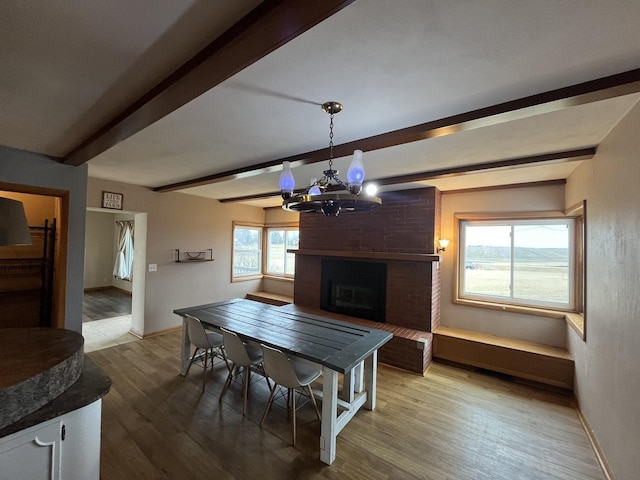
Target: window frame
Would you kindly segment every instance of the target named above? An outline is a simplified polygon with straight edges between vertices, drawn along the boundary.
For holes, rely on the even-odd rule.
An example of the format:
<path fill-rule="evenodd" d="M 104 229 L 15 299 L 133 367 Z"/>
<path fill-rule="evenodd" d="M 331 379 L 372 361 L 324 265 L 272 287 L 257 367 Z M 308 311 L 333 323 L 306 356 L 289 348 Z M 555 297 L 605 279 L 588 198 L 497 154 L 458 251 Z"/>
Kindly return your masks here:
<path fill-rule="evenodd" d="M 295 267 L 293 274 L 287 274 L 286 271 L 286 235 L 285 238 L 285 270 L 282 274 L 277 272 L 269 272 L 269 252 L 270 232 L 274 230 L 297 231 L 299 235 L 299 223 L 284 223 L 282 224 L 270 224 L 264 226 L 264 245 L 263 266 L 262 271 L 264 276 L 273 278 L 293 280 L 295 277 Z M 294 259 L 294 266 L 295 264 L 295 257 Z"/>
<path fill-rule="evenodd" d="M 583 200 L 567 208 L 564 213 L 568 216 L 574 217 L 576 222 L 574 239 L 575 243 L 576 258 L 575 265 L 575 275 L 576 279 L 575 284 L 575 312 L 569 313 L 566 317 L 567 322 L 582 340 L 586 341 L 587 283 L 587 201 Z"/>
<path fill-rule="evenodd" d="M 584 290 L 586 248 L 584 244 L 584 239 L 578 239 L 577 229 L 578 222 L 574 219 L 580 216 L 576 210 L 567 210 L 566 212 L 558 211 L 533 212 L 477 213 L 458 213 L 454 215 L 454 224 L 457 247 L 453 294 L 453 303 L 510 312 L 565 319 L 569 324 L 571 319 L 580 315 L 580 309 L 584 310 L 584 295 L 578 295 L 578 289 Z M 573 296 L 573 305 L 569 308 L 562 308 L 507 302 L 497 299 L 471 298 L 462 294 L 463 257 L 462 252 L 464 248 L 461 236 L 461 228 L 462 222 L 469 221 L 503 222 L 529 220 L 548 220 L 560 219 L 564 220 L 573 219 L 575 223 L 571 248 L 572 256 L 573 291 L 569 293 Z M 578 249 L 578 243 L 584 247 Z"/>
<path fill-rule="evenodd" d="M 264 237 L 263 239 L 264 231 L 264 224 L 236 221 L 232 221 L 232 237 L 231 242 L 232 246 L 231 259 L 231 282 L 247 281 L 251 280 L 260 279 L 263 277 Z M 244 275 L 236 275 L 235 272 L 236 245 L 235 246 L 236 229 L 254 229 L 259 230 L 258 238 L 259 242 L 259 273 L 252 273 Z"/>

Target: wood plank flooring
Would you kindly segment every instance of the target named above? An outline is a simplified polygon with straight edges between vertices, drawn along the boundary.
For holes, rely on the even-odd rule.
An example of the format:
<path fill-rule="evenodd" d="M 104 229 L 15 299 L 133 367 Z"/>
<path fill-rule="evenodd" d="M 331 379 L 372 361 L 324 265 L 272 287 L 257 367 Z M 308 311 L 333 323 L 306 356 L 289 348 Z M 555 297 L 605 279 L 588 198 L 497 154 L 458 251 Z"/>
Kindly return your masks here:
<path fill-rule="evenodd" d="M 114 288 L 106 288 L 108 289 L 93 290 L 85 291 L 83 301 L 83 322 L 105 319 L 131 314 L 132 303 L 131 302 L 132 298 L 130 294 L 121 290 Z"/>
<path fill-rule="evenodd" d="M 228 479 L 319 479 L 442 480 L 446 479 L 493 480 L 587 480 L 604 478 L 569 397 L 442 364 L 432 364 L 425 377 L 380 365 L 378 379 L 378 402 L 376 411 L 360 411 L 338 436 L 336 461 L 330 467 L 319 461 L 319 425 L 310 403 L 298 410 L 298 446 L 290 445 L 290 425 L 285 408 L 273 407 L 262 429 L 258 424 L 269 392 L 263 379 L 251 385 L 246 418 L 242 416 L 241 385 L 233 385 L 219 404 L 218 399 L 227 371 L 222 364 L 209 374 L 205 393 L 201 394 L 202 369 L 194 367 L 186 379 L 179 376 L 180 333 L 171 334 L 89 353 L 90 357 L 110 375 L 114 384 L 103 404 L 101 479 L 188 479 L 205 478 Z"/>

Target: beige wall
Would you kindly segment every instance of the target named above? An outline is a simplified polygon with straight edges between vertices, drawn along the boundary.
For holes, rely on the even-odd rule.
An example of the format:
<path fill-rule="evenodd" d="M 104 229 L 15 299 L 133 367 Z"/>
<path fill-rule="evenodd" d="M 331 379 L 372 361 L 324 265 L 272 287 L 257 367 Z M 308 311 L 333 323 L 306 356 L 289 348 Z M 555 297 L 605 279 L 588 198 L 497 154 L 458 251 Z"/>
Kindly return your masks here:
<path fill-rule="evenodd" d="M 566 329 L 564 320 L 505 312 L 454 304 L 453 300 L 457 248 L 456 244 L 454 214 L 459 213 L 546 211 L 564 211 L 564 185 L 507 189 L 449 194 L 443 193 L 442 204 L 441 238 L 449 239 L 450 243 L 446 251 L 442 253 L 443 258 L 440 263 L 442 283 L 441 288 L 441 325 L 483 332 L 494 335 L 557 346 L 565 347 Z"/>
<path fill-rule="evenodd" d="M 581 408 L 618 480 L 636 480 L 640 471 L 640 377 L 638 370 L 640 363 L 640 293 L 640 187 L 640 104 L 637 104 L 600 145 L 594 159 L 582 165 L 569 179 L 566 190 L 566 205 L 570 206 L 585 198 L 587 202 L 587 312 L 586 343 L 571 330 L 567 332 L 569 348 L 576 362 L 575 393 Z"/>
<path fill-rule="evenodd" d="M 218 201 L 179 193 L 156 193 L 146 188 L 89 178 L 88 184 L 87 207 L 100 208 L 102 190 L 124 194 L 123 213 L 136 213 L 136 250 L 140 244 L 144 226 L 138 219 L 139 215 L 146 213 L 146 254 L 139 258 L 137 251 L 134 261 L 144 266 L 143 277 L 144 305 L 143 323 L 136 324 L 135 318 L 132 328 L 138 333 L 146 335 L 181 325 L 181 319 L 171 312 L 177 308 L 214 302 L 242 296 L 249 292 L 260 290 L 260 280 L 231 283 L 231 264 L 232 224 L 234 220 L 263 223 L 266 217 L 262 208 L 233 204 L 222 204 Z M 214 262 L 174 263 L 174 252 L 175 248 L 185 251 L 213 249 Z M 148 264 L 157 264 L 157 272 L 148 272 Z M 134 304 L 138 286 L 134 282 Z"/>

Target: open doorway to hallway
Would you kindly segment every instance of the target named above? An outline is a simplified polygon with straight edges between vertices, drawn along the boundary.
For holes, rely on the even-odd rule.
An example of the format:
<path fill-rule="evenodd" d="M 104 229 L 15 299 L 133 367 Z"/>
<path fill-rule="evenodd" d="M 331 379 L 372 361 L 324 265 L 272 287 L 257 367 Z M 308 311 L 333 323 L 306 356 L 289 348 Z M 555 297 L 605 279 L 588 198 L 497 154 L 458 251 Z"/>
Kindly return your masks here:
<path fill-rule="evenodd" d="M 85 353 L 137 340 L 141 337 L 144 309 L 144 263 L 146 255 L 146 214 L 139 214 L 123 212 L 117 212 L 101 209 L 88 209 L 86 220 L 84 288 L 83 315 L 83 335 L 85 339 Z M 118 253 L 120 229 L 117 224 L 130 221 L 134 226 L 134 254 L 133 275 L 130 280 L 114 277 L 114 266 Z M 136 219 L 140 220 L 141 227 L 138 232 Z"/>

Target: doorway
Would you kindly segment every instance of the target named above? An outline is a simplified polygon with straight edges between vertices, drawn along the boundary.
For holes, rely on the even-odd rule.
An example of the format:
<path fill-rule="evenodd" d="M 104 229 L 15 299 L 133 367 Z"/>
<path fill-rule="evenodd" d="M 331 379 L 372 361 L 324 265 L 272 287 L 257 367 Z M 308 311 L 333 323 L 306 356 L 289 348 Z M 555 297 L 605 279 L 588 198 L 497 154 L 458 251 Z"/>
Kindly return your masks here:
<path fill-rule="evenodd" d="M 85 353 L 137 340 L 142 337 L 144 319 L 144 266 L 146 258 L 146 213 L 126 212 L 91 208 L 87 210 L 85 241 L 84 299 L 83 304 L 83 335 L 85 339 Z M 114 277 L 113 272 L 118 249 L 118 222 L 132 222 L 134 226 L 133 257 L 133 277 L 127 280 Z"/>
<path fill-rule="evenodd" d="M 23 207 L 29 228 L 31 245 L 0 246 L 0 328 L 15 327 L 65 327 L 66 257 L 68 205 L 68 192 L 56 190 L 0 183 L 0 196 L 20 202 Z"/>

